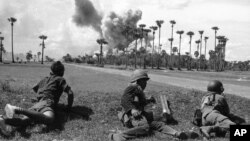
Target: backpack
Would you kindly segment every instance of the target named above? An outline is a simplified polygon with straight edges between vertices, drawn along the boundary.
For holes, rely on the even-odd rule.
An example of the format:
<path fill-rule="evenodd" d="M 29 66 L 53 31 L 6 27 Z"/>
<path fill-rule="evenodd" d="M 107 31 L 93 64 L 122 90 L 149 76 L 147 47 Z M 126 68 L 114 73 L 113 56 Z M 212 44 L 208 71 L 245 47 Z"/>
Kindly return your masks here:
<path fill-rule="evenodd" d="M 202 113 L 200 109 L 196 109 L 194 113 L 194 115 L 192 121 L 193 124 L 199 127 L 202 126 Z"/>

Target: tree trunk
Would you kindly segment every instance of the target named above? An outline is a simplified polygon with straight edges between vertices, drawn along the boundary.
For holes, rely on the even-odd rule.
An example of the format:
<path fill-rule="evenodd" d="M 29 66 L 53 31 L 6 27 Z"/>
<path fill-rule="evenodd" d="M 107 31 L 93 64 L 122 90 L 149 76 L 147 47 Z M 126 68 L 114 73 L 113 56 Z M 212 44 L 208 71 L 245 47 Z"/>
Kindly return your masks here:
<path fill-rule="evenodd" d="M 12 50 L 12 63 L 15 63 L 14 58 L 13 44 L 13 23 L 11 23 L 11 36 Z"/>
<path fill-rule="evenodd" d="M 43 60 L 44 52 L 44 45 L 45 47 L 44 43 L 44 39 L 43 38 L 42 47 L 42 60 L 41 64 L 43 64 Z"/>

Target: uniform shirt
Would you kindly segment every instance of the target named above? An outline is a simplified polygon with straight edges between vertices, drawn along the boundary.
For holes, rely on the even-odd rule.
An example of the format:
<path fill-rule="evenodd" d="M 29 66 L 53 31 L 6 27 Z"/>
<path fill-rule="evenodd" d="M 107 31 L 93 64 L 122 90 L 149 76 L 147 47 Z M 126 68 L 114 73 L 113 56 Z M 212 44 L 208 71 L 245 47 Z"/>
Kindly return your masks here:
<path fill-rule="evenodd" d="M 54 104 L 56 105 L 58 102 L 62 93 L 64 92 L 68 92 L 70 89 L 70 88 L 66 82 L 66 81 L 63 77 L 55 75 L 51 73 L 50 76 L 46 77 L 39 82 L 38 84 L 33 87 L 33 89 L 37 94 L 38 92 L 38 100 L 48 100 Z"/>
<path fill-rule="evenodd" d="M 125 111 L 125 113 L 126 113 L 133 109 L 136 109 L 140 111 L 143 111 L 145 106 L 147 105 L 147 101 L 144 93 L 142 89 L 138 84 L 132 83 L 130 84 L 129 85 L 126 89 L 125 89 L 121 99 L 121 105 Z"/>
<path fill-rule="evenodd" d="M 219 111 L 222 115 L 227 116 L 228 116 L 230 112 L 228 104 L 225 97 L 223 95 L 216 93 L 208 92 L 208 94 L 203 97 L 201 103 L 201 110 L 204 116 L 208 114 L 212 111 L 215 110 Z"/>

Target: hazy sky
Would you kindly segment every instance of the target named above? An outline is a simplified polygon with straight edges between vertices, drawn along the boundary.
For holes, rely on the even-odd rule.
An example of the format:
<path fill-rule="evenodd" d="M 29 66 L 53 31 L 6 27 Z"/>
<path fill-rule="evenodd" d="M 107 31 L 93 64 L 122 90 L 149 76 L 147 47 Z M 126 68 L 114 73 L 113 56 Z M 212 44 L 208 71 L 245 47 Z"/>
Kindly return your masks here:
<path fill-rule="evenodd" d="M 189 50 L 188 45 L 189 38 L 185 32 L 192 31 L 196 33 L 193 39 L 192 51 L 197 50 L 194 41 L 200 38 L 198 31 L 204 30 L 203 36 L 209 36 L 207 46 L 208 50 L 214 49 L 214 31 L 210 28 L 214 26 L 219 26 L 218 35 L 225 35 L 228 39 L 226 50 L 226 60 L 250 60 L 250 41 L 248 36 L 250 35 L 250 0 L 90 0 L 94 5 L 98 12 L 105 16 L 113 11 L 122 15 L 126 11 L 130 9 L 134 10 L 138 9 L 142 11 L 142 18 L 139 23 L 143 23 L 149 26 L 155 25 L 155 20 L 164 20 L 162 27 L 162 36 L 161 41 L 165 50 L 169 53 L 169 45 L 168 38 L 170 38 L 171 30 L 170 20 L 174 20 L 178 23 L 174 26 L 174 30 L 184 30 L 185 34 L 183 35 L 182 50 L 183 54 Z M 75 13 L 75 0 L 0 0 L 0 31 L 5 38 L 4 42 L 4 46 L 7 51 L 11 51 L 11 37 L 10 39 L 11 27 L 7 18 L 14 17 L 18 20 L 14 25 L 14 53 L 25 53 L 31 50 L 34 54 L 41 50 L 39 35 L 43 34 L 47 35 L 45 54 L 53 58 L 60 58 L 68 52 L 73 56 L 81 55 L 95 51 L 99 49 L 96 40 L 100 35 L 90 27 L 79 27 L 72 21 L 72 17 Z M 178 35 L 174 34 L 174 46 L 178 46 Z M 158 31 L 156 35 L 158 37 Z M 156 45 L 158 40 L 157 38 Z"/>

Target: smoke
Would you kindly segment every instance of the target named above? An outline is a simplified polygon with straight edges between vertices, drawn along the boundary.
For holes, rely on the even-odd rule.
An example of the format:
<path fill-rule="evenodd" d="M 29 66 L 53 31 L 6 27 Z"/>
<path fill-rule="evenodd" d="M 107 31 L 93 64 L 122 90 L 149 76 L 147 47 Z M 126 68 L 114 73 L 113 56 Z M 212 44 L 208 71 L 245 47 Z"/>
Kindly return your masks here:
<path fill-rule="evenodd" d="M 142 13 L 140 10 L 135 11 L 129 10 L 123 15 L 119 15 L 113 12 L 112 12 L 106 16 L 104 18 L 102 21 L 102 26 L 101 26 L 104 38 L 108 41 L 110 47 L 119 49 L 120 50 L 124 49 L 128 44 L 129 43 L 133 41 L 127 41 L 126 34 L 124 34 L 124 29 L 127 25 L 128 26 L 131 28 L 136 28 L 137 26 L 138 21 L 141 19 Z"/>
<path fill-rule="evenodd" d="M 129 44 L 133 42 L 133 39 L 128 39 L 126 33 L 123 31 L 125 31 L 125 27 L 129 27 L 133 29 L 137 28 L 137 24 L 140 19 L 141 19 L 142 15 L 142 11 L 138 10 L 134 11 L 133 10 L 129 10 L 126 12 L 120 15 L 114 12 L 110 12 L 110 13 L 103 17 L 103 16 L 99 14 L 100 12 L 96 9 L 91 1 L 87 0 L 75 0 L 76 11 L 74 17 L 73 15 L 73 20 L 76 24 L 77 25 L 83 27 L 92 27 L 100 34 L 101 38 L 102 38 L 106 39 L 110 48 L 115 48 L 119 50 L 125 50 L 123 49 L 129 45 Z"/>
<path fill-rule="evenodd" d="M 75 0 L 76 11 L 74 16 L 73 17 L 73 21 L 79 26 L 89 26 L 93 28 L 102 36 L 101 25 L 102 17 L 94 7 L 92 2 L 88 0 Z"/>

